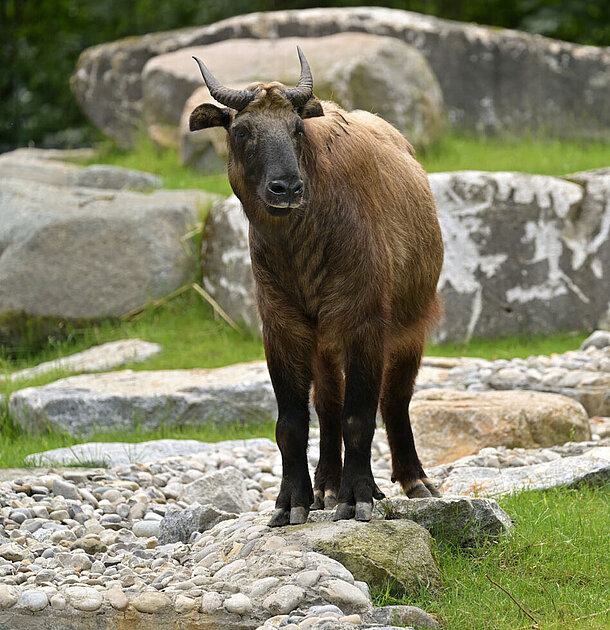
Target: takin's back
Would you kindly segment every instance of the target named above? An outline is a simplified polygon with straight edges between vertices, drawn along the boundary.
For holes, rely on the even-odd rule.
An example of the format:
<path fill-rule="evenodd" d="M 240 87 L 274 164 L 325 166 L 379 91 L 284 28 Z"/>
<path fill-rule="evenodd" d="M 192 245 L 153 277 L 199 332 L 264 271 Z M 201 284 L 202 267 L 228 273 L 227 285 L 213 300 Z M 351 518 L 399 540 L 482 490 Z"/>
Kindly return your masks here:
<path fill-rule="evenodd" d="M 436 309 L 436 287 L 443 260 L 443 246 L 433 198 L 425 172 L 416 159 L 413 147 L 395 128 L 379 117 L 364 111 L 346 112 L 333 102 L 323 102 L 324 116 L 305 120 L 306 130 L 303 157 L 313 199 L 327 209 L 340 208 L 356 221 L 364 223 L 368 233 L 374 241 L 375 262 L 382 264 L 385 281 L 390 284 L 392 321 L 406 326 L 421 318 L 433 317 Z"/>

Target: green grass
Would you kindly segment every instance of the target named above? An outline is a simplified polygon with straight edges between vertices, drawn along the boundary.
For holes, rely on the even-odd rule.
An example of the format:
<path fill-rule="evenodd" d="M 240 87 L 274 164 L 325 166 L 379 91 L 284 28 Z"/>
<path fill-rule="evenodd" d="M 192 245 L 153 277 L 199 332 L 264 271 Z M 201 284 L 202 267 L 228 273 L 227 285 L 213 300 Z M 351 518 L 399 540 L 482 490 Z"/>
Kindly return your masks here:
<path fill-rule="evenodd" d="M 520 138 L 483 138 L 448 131 L 433 147 L 418 152 L 418 158 L 428 172 L 461 170 L 513 171 L 551 175 L 563 175 L 583 170 L 610 166 L 610 144 L 601 142 L 583 142 L 552 139 Z M 108 142 L 101 145 L 98 157 L 90 162 L 103 163 L 151 172 L 162 177 L 164 188 L 199 188 L 223 195 L 232 194 L 226 175 L 202 175 L 189 168 L 179 165 L 175 149 L 155 147 L 149 139 L 142 138 L 132 150 L 123 150 Z"/>
<path fill-rule="evenodd" d="M 439 142 L 426 151 L 419 151 L 418 158 L 428 173 L 459 170 L 512 171 L 548 175 L 564 175 L 584 170 L 610 166 L 610 143 L 598 142 L 583 142 L 552 139 L 520 138 L 480 138 L 462 134 L 448 133 L 443 136 Z"/>
<path fill-rule="evenodd" d="M 163 187 L 169 189 L 203 189 L 210 192 L 228 196 L 232 193 L 226 174 L 202 175 L 194 170 L 180 165 L 175 150 L 154 145 L 149 139 L 142 137 L 133 149 L 127 150 L 121 149 L 111 142 L 107 141 L 100 145 L 97 157 L 87 163 L 100 163 L 149 172 L 163 178 Z"/>
<path fill-rule="evenodd" d="M 546 630 L 610 629 L 610 527 L 610 485 L 603 488 L 554 489 L 542 492 L 525 492 L 500 499 L 500 504 L 515 522 L 514 534 L 496 544 L 490 543 L 477 548 L 465 549 L 443 547 L 439 552 L 439 563 L 443 584 L 442 591 L 438 597 L 423 587 L 420 592 L 397 598 L 388 595 L 387 588 L 372 588 L 375 605 L 401 604 L 418 606 L 438 617 L 444 630 L 512 630 L 536 627 Z M 486 576 L 506 589 L 539 622 L 537 627 L 503 591 L 493 584 Z"/>

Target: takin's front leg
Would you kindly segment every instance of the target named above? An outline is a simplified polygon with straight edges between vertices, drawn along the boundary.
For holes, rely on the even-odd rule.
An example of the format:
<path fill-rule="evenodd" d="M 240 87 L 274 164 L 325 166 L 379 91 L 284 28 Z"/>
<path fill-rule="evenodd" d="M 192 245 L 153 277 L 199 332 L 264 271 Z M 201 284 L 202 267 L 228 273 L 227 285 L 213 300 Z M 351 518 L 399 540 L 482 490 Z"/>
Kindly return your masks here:
<path fill-rule="evenodd" d="M 383 353 L 381 344 L 374 343 L 372 334 L 365 337 L 366 343 L 352 345 L 346 357 L 345 397 L 342 418 L 342 426 L 345 449 L 345 456 L 342 481 L 338 498 L 339 503 L 333 520 L 355 518 L 362 521 L 370 521 L 372 514 L 373 498 L 379 499 L 385 497 L 375 484 L 371 468 L 371 446 L 374 433 L 383 364 Z"/>
<path fill-rule="evenodd" d="M 321 351 L 317 351 L 313 363 L 314 382 L 313 395 L 314 406 L 319 419 L 320 435 L 319 458 L 314 477 L 314 502 L 311 509 L 331 509 L 336 506 L 342 473 L 342 441 L 341 418 L 343 406 L 344 382 L 339 358 L 333 353 Z"/>
<path fill-rule="evenodd" d="M 267 362 L 278 406 L 278 418 L 276 426 L 276 440 L 281 453 L 283 473 L 280 489 L 276 502 L 276 509 L 269 523 L 271 527 L 305 523 L 313 500 L 313 493 L 308 468 L 307 453 L 309 425 L 309 393 L 311 385 L 310 348 L 305 344 L 296 344 L 294 338 L 290 340 L 269 333 L 263 334 Z"/>

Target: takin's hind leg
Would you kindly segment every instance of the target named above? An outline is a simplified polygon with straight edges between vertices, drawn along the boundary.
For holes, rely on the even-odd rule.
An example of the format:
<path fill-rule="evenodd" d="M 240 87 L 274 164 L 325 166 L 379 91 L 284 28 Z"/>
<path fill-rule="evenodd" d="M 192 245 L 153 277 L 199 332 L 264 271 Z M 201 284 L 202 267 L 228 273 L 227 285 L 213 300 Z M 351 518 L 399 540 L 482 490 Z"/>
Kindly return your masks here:
<path fill-rule="evenodd" d="M 422 350 L 406 352 L 396 352 L 391 355 L 385 367 L 380 407 L 388 438 L 392 459 L 392 481 L 400 483 L 406 495 L 411 498 L 421 497 L 442 496 L 424 472 L 416 451 L 409 415 L 409 407 L 420 362 Z"/>
<path fill-rule="evenodd" d="M 320 454 L 314 477 L 314 501 L 311 509 L 333 509 L 336 505 L 342 474 L 342 440 L 341 417 L 343 407 L 344 383 L 341 367 L 338 357 L 332 354 L 324 352 L 318 352 L 314 358 L 313 365 L 314 379 L 313 402 L 319 420 L 320 434 Z"/>

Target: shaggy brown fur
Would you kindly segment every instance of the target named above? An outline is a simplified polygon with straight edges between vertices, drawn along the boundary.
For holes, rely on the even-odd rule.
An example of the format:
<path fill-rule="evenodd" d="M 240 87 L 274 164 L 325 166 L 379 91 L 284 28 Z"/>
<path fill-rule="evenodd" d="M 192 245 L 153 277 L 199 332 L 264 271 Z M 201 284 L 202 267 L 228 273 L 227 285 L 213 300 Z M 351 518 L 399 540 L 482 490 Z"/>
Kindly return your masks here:
<path fill-rule="evenodd" d="M 313 98 L 298 115 L 283 95 L 279 84 L 256 84 L 257 98 L 239 114 L 224 117 L 229 134 L 229 178 L 251 224 L 250 247 L 267 360 L 278 403 L 277 441 L 282 453 L 284 473 L 272 525 L 303 522 L 313 499 L 315 507 L 333 507 L 338 500 L 336 518 L 370 519 L 373 497 L 382 496 L 374 483 L 370 467 L 370 450 L 378 405 L 385 423 L 392 456 L 393 476 L 410 496 L 439 495 L 424 473 L 416 453 L 407 412 L 428 329 L 439 315 L 436 287 L 443 259 L 443 247 L 433 199 L 424 171 L 414 157 L 413 148 L 391 125 L 366 111 L 345 112 L 332 102 L 321 103 Z M 302 177 L 305 192 L 301 204 L 276 217 L 261 193 L 261 184 L 278 176 Z M 315 498 L 307 470 L 308 401 L 312 384 L 314 404 L 319 417 L 321 434 L 320 459 L 315 475 Z M 197 119 L 211 117 L 198 109 L 192 115 Z M 342 438 L 345 445 L 345 464 L 341 462 Z"/>

